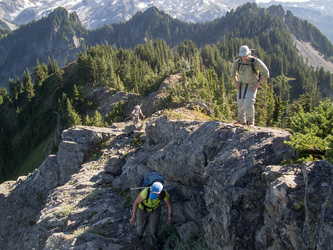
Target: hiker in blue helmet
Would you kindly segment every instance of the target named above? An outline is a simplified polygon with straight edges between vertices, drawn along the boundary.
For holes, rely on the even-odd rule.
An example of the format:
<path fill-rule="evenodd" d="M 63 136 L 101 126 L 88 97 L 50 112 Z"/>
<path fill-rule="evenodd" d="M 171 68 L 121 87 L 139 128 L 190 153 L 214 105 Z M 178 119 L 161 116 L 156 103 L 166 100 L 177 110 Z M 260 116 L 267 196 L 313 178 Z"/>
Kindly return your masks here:
<path fill-rule="evenodd" d="M 150 228 L 150 243 L 153 247 L 157 245 L 158 227 L 159 222 L 161 213 L 160 201 L 163 199 L 167 205 L 168 209 L 168 219 L 167 221 L 168 225 L 171 221 L 173 216 L 173 208 L 169 193 L 165 190 L 160 182 L 154 182 L 152 186 L 143 190 L 138 196 L 134 202 L 132 216 L 130 220 L 130 225 L 134 225 L 135 221 L 137 221 L 137 231 L 138 239 L 141 240 L 144 232 L 147 226 L 149 220 Z"/>
<path fill-rule="evenodd" d="M 237 99 L 238 111 L 238 120 L 237 124 L 252 126 L 254 126 L 255 118 L 255 108 L 254 106 L 257 92 L 260 86 L 265 80 L 267 78 L 269 78 L 269 71 L 265 64 L 258 58 L 251 56 L 251 51 L 248 46 L 244 45 L 239 48 L 239 57 L 233 64 L 231 70 L 231 74 L 233 78 L 235 86 L 238 91 Z"/>

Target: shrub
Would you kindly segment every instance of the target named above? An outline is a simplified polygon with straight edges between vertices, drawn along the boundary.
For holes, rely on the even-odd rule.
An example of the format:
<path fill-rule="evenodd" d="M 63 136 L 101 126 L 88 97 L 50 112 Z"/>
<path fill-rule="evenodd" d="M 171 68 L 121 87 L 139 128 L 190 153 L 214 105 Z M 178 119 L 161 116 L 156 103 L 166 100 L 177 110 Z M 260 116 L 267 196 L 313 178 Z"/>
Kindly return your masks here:
<path fill-rule="evenodd" d="M 285 142 L 286 144 L 291 146 L 293 149 L 299 153 L 299 160 L 325 159 L 325 156 L 332 164 L 333 162 L 333 118 L 333 103 L 327 99 L 325 102 L 321 102 L 319 106 L 312 112 L 305 113 L 300 106 L 299 112 L 290 118 L 291 124 L 292 134 L 290 137 L 290 141 Z"/>

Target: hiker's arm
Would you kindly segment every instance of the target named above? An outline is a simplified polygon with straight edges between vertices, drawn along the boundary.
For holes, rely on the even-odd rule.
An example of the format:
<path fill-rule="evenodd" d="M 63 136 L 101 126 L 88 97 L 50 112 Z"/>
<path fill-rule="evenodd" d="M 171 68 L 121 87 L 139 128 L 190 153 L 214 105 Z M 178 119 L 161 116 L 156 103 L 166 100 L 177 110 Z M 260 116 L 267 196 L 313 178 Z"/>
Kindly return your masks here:
<path fill-rule="evenodd" d="M 167 223 L 168 225 L 171 221 L 173 216 L 173 206 L 170 198 L 166 200 L 165 201 L 166 205 L 167 203 L 168 211 L 168 218 Z"/>
<path fill-rule="evenodd" d="M 255 85 L 250 89 L 253 91 L 257 90 L 255 89 L 259 89 L 259 88 L 263 82 L 264 82 L 266 78 L 259 78 L 261 79 L 257 82 L 259 83 Z"/>
<path fill-rule="evenodd" d="M 261 78 L 264 79 L 265 79 L 270 77 L 270 73 L 266 65 L 259 59 L 256 60 L 259 62 L 259 69 L 258 69 L 261 74 Z"/>
<path fill-rule="evenodd" d="M 239 89 L 238 78 L 236 74 L 234 74 L 232 75 L 236 89 Z"/>
<path fill-rule="evenodd" d="M 144 120 L 145 118 L 145 117 L 140 109 L 140 113 L 142 116 Z"/>
<path fill-rule="evenodd" d="M 260 85 L 267 79 L 265 78 L 261 78 L 258 82 Z"/>
<path fill-rule="evenodd" d="M 131 227 L 135 222 L 136 218 L 136 215 L 138 208 L 139 203 L 143 202 L 144 199 L 142 197 L 140 192 L 139 194 L 135 201 L 134 202 L 133 207 L 132 216 L 130 220 L 130 223 Z"/>

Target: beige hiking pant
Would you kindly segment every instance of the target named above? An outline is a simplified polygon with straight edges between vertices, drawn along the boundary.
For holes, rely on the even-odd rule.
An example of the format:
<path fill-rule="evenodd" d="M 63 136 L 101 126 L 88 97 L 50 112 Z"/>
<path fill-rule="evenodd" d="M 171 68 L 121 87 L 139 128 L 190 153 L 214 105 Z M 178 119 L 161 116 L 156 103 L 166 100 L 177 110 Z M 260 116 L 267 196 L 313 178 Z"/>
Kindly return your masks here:
<path fill-rule="evenodd" d="M 240 89 L 238 89 L 237 103 L 238 107 L 238 117 L 241 124 L 253 124 L 254 126 L 255 118 L 255 108 L 254 106 L 256 98 L 257 90 L 254 91 L 250 88 L 254 85 L 246 84 L 242 83 L 241 85 L 240 83 Z"/>

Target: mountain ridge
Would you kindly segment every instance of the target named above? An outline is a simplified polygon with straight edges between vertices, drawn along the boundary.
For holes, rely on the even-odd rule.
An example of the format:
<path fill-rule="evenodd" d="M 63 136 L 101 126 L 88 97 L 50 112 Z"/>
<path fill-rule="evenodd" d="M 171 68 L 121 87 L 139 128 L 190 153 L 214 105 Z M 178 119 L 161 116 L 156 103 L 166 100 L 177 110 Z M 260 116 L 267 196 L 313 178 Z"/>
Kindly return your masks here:
<path fill-rule="evenodd" d="M 209 0 L 203 1 L 196 0 L 192 1 L 187 0 L 183 1 L 177 0 L 173 1 L 167 0 L 162 1 L 158 0 L 151 1 L 133 0 L 124 2 L 120 1 L 114 1 L 111 3 L 103 0 L 86 2 L 82 1 L 69 1 L 61 6 L 53 1 L 45 1 L 41 4 L 38 0 L 31 0 L 30 5 L 26 6 L 27 3 L 18 1 L 15 3 L 0 3 L 0 16 L 5 19 L 11 21 L 20 25 L 29 22 L 33 20 L 37 20 L 53 11 L 57 7 L 64 7 L 71 12 L 76 12 L 80 17 L 85 27 L 89 29 L 95 29 L 106 24 L 125 22 L 129 20 L 139 11 L 144 11 L 154 6 L 159 9 L 167 11 L 169 15 L 175 18 L 190 22 L 206 22 L 221 16 L 232 9 L 237 7 L 237 5 L 227 1 L 221 1 L 217 2 Z"/>
<path fill-rule="evenodd" d="M 325 250 L 330 246 L 332 233 L 331 219 L 332 205 L 332 165 L 325 161 L 320 161 L 297 164 L 277 165 L 282 160 L 291 157 L 295 154 L 284 142 L 289 136 L 288 132 L 275 129 L 255 127 L 251 129 L 229 123 L 215 121 L 205 122 L 189 120 L 172 120 L 159 114 L 145 121 L 145 130 L 128 133 L 120 125 L 109 128 L 78 126 L 63 131 L 60 149 L 56 155 L 50 155 L 37 170 L 28 176 L 21 176 L 15 181 L 11 181 L 0 184 L 0 242 L 2 246 L 12 249 L 32 248 L 37 249 L 86 249 L 90 247 L 108 249 L 146 249 L 147 245 L 146 240 L 140 241 L 135 240 L 135 228 L 129 226 L 133 201 L 138 193 L 128 189 L 137 186 L 141 178 L 151 171 L 161 172 L 166 178 L 165 187 L 171 195 L 174 209 L 173 221 L 169 228 L 160 227 L 160 246 L 184 246 L 198 244 L 203 248 L 222 249 L 233 247 L 241 249 L 257 247 L 268 248 L 298 248 L 303 246 Z M 167 213 L 166 207 L 162 206 L 162 225 Z M 140 143 L 135 143 L 140 137 Z M 311 240 L 318 237 L 318 241 Z"/>
<path fill-rule="evenodd" d="M 104 0 L 94 1 L 67 1 L 59 6 L 59 2 L 50 1 L 30 0 L 29 2 L 23 1 L 5 1 L 0 2 L 0 20 L 16 23 L 18 25 L 25 24 L 33 20 L 37 20 L 48 15 L 51 12 L 58 7 L 65 7 L 70 12 L 76 12 L 82 21 L 85 28 L 94 29 L 104 26 L 105 24 L 125 22 L 132 18 L 137 11 L 144 11 L 150 7 L 154 6 L 166 12 L 174 18 L 187 22 L 202 23 L 222 17 L 229 11 L 249 2 L 254 3 L 261 7 L 267 8 L 274 4 L 279 4 L 283 6 L 285 10 L 290 10 L 298 17 L 311 23 L 320 29 L 322 33 L 326 35 L 332 43 L 333 39 L 333 32 L 329 25 L 332 23 L 333 17 L 332 13 L 333 7 L 331 0 L 326 0 L 315 1 L 317 0 L 299 1 L 263 1 L 257 0 L 253 1 L 242 0 L 232 1 L 228 0 L 215 2 L 211 0 L 201 1 L 197 0 L 191 1 L 183 1 L 155 0 L 151 1 L 137 0 L 130 0 L 125 2 L 117 1 L 113 1 L 111 6 L 110 2 Z"/>
<path fill-rule="evenodd" d="M 95 40 L 101 36 L 89 37 L 77 18 L 61 7 L 49 17 L 42 20 L 51 31 L 43 32 L 46 37 L 52 36 L 51 42 L 59 39 L 65 48 L 76 48 L 74 42 L 79 40 L 81 47 L 85 44 L 87 48 L 83 53 L 79 52 L 78 60 L 60 69 L 55 60 L 48 65 L 37 65 L 32 75 L 35 81 L 33 85 L 29 71 L 24 72 L 23 83 L 19 79 L 10 81 L 10 94 L 1 89 L 1 124 L 2 128 L 0 137 L 3 142 L 1 146 L 5 152 L 1 166 L 5 173 L 10 174 L 21 158 L 12 157 L 14 151 L 24 153 L 40 143 L 42 138 L 49 137 L 56 126 L 65 128 L 74 124 L 91 124 L 91 119 L 109 124 L 126 119 L 124 115 L 129 114 L 136 101 L 140 102 L 159 88 L 165 78 L 186 69 L 179 81 L 173 83 L 174 87 L 170 88 L 158 103 L 149 103 L 152 108 L 160 109 L 190 105 L 202 108 L 206 106 L 214 118 L 229 120 L 235 119 L 237 110 L 234 106 L 234 87 L 229 77 L 230 67 L 241 44 L 247 44 L 256 50 L 256 55 L 266 62 L 271 72 L 271 78 L 259 93 L 256 104 L 259 111 L 256 115 L 256 124 L 263 126 L 278 126 L 282 123 L 280 115 L 284 112 L 275 113 L 275 103 L 288 102 L 288 107 L 296 106 L 299 99 L 305 99 L 307 103 L 317 106 L 324 98 L 332 96 L 331 87 L 331 75 L 322 69 L 314 70 L 308 67 L 298 55 L 291 37 L 278 17 L 270 14 L 268 10 L 259 8 L 255 5 L 247 4 L 213 23 L 188 25 L 154 8 L 145 13 L 138 13 L 134 22 L 101 28 L 97 31 L 105 35 L 103 42 L 107 45 L 99 45 L 100 41 Z M 152 39 L 163 29 L 163 38 L 167 38 L 169 29 L 170 33 L 169 43 L 178 43 L 177 39 L 186 38 L 188 33 L 200 46 L 207 41 L 217 41 L 225 33 L 225 38 L 217 43 L 198 48 L 195 42 L 186 39 L 175 48 L 170 48 L 164 39 Z M 110 108 L 103 112 L 96 110 L 99 92 L 111 98 L 104 103 Z M 121 39 L 128 39 L 128 46 L 133 36 L 133 44 L 140 43 L 130 50 L 114 44 Z M 39 31 L 40 22 L 33 22 L 20 32 L 28 35 L 30 26 Z M 137 31 L 138 23 L 146 22 L 148 33 Z M 265 25 L 256 27 L 256 20 L 261 20 Z M 126 92 L 131 94 L 132 102 L 127 102 Z M 281 93 L 281 99 L 276 98 L 274 93 Z M 117 101 L 116 105 L 110 104 L 110 100 Z M 189 85 L 183 86 L 184 81 L 189 81 Z M 283 8 L 276 8 L 279 12 L 283 13 Z M 147 37 L 147 42 L 139 43 Z M 303 37 L 311 37 L 310 29 L 308 35 Z M 241 29 L 247 25 L 250 29 Z M 98 44 L 90 49 L 91 44 Z M 207 37 L 212 33 L 215 37 Z M 188 93 L 187 88 L 193 89 Z M 307 76 L 314 80 L 309 81 Z"/>
<path fill-rule="evenodd" d="M 4 53 L 0 56 L 2 69 L 0 73 L 1 84 L 7 86 L 6 82 L 8 78 L 14 78 L 22 73 L 27 66 L 31 72 L 35 64 L 37 59 L 41 62 L 47 62 L 48 57 L 54 57 L 61 67 L 68 62 L 75 60 L 78 52 L 84 50 L 87 46 L 91 46 L 108 42 L 110 44 L 119 47 L 133 47 L 139 43 L 143 43 L 149 40 L 158 38 L 165 39 L 170 46 L 175 46 L 186 39 L 190 39 L 194 41 L 201 47 L 208 43 L 216 43 L 231 29 L 221 22 L 229 22 L 233 25 L 230 19 L 234 12 L 233 11 L 222 18 L 206 24 L 205 30 L 203 30 L 204 24 L 188 24 L 173 18 L 165 13 L 160 11 L 154 7 L 142 13 L 138 12 L 132 19 L 125 23 L 117 24 L 113 24 L 91 31 L 85 30 L 81 24 L 76 24 L 72 27 L 66 23 L 79 22 L 77 15 L 69 14 L 67 10 L 63 10 L 69 19 L 64 21 L 68 34 L 64 35 L 58 33 L 61 31 L 55 31 L 55 35 L 59 34 L 58 38 L 58 42 L 51 37 L 51 40 L 45 39 L 38 41 L 37 35 L 29 38 L 37 46 L 28 48 L 26 44 L 20 44 L 18 49 L 12 46 L 20 40 L 25 39 L 18 36 L 14 37 L 19 31 L 28 27 L 33 27 L 40 23 L 35 21 L 23 27 L 17 31 L 0 40 L 0 50 Z M 332 46 L 329 41 L 321 38 L 316 34 L 309 42 L 322 45 L 315 48 L 321 53 L 329 52 L 329 46 Z M 157 18 L 155 23 L 146 24 L 147 28 L 142 26 L 145 21 L 155 18 L 150 15 L 156 12 L 164 18 Z M 18 62 L 12 61 L 18 58 L 18 51 L 20 51 L 24 59 Z M 253 8 L 254 5 L 245 5 L 237 11 L 248 7 Z M 279 6 L 269 8 L 269 10 L 278 9 L 284 10 Z M 133 21 L 138 19 L 144 19 L 140 23 Z M 54 31 L 46 31 L 45 34 L 49 34 Z M 320 43 L 315 39 L 321 39 Z M 294 19 L 299 21 L 295 16 Z M 293 33 L 300 32 L 298 30 Z"/>

